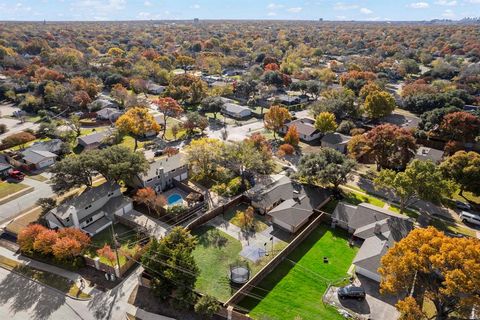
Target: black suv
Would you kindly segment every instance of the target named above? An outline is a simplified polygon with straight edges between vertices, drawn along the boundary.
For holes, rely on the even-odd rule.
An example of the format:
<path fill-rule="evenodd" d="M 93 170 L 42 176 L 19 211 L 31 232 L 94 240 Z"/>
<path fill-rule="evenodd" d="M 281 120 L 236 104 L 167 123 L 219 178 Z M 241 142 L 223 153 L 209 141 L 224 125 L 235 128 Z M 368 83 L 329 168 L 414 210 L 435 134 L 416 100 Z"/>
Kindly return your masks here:
<path fill-rule="evenodd" d="M 341 299 L 346 299 L 351 298 L 361 300 L 365 299 L 365 290 L 361 287 L 357 287 L 352 285 L 348 285 L 338 289 L 338 297 Z"/>

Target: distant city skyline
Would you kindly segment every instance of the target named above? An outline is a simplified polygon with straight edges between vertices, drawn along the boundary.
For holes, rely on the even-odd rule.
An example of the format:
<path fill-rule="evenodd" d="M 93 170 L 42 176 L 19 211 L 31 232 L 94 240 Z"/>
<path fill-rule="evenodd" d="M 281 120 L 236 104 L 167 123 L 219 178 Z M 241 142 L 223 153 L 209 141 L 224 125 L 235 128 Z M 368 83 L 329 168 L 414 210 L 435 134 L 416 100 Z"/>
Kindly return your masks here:
<path fill-rule="evenodd" d="M 456 20 L 468 17 L 480 17 L 480 0 L 399 0 L 395 1 L 375 0 L 347 0 L 341 1 L 319 0 L 278 0 L 274 1 L 264 0 L 112 0 L 27 0 L 20 1 L 9 0 L 0 0 L 0 20 L 34 21 L 68 21 L 137 20 L 186 20 L 195 18 L 204 19 L 271 19 L 294 20 L 317 20 L 321 18 L 326 20 L 389 21 L 414 21 L 438 19 L 447 19 Z"/>

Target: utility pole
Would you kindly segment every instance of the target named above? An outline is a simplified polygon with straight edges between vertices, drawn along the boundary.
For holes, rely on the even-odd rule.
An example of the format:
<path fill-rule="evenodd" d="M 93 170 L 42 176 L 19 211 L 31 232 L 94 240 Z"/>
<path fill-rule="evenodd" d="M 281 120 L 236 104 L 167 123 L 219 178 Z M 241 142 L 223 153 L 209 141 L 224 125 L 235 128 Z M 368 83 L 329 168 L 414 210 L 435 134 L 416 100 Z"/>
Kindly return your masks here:
<path fill-rule="evenodd" d="M 111 228 L 112 242 L 113 248 L 115 252 L 116 255 L 117 265 L 120 271 L 120 264 L 118 251 L 117 246 L 117 241 L 115 235 L 114 227 L 113 224 L 113 220 L 109 220 L 112 222 L 110 226 Z M 118 273 L 120 274 L 120 272 Z"/>

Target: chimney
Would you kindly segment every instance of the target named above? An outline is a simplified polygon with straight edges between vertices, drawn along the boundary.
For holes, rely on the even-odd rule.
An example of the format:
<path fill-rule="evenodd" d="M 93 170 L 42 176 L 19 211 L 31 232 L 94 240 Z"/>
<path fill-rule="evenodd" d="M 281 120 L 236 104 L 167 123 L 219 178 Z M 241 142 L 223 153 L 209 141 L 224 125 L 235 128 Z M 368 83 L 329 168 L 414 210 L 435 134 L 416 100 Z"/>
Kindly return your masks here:
<path fill-rule="evenodd" d="M 374 227 L 374 234 L 379 235 L 382 233 L 381 230 L 381 225 L 378 223 L 376 223 Z"/>
<path fill-rule="evenodd" d="M 77 211 L 75 207 L 71 205 L 68 210 L 70 216 L 71 216 L 75 227 L 80 229 L 79 219 L 78 218 Z"/>

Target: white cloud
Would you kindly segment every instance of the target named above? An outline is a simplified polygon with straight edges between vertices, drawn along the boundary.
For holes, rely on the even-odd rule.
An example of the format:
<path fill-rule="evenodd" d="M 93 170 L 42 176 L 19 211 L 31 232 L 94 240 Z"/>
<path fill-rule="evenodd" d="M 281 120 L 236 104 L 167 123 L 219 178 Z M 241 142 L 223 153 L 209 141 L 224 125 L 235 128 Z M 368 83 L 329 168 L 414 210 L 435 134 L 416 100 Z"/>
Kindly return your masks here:
<path fill-rule="evenodd" d="M 412 3 L 406 6 L 414 9 L 422 9 L 429 8 L 429 4 L 426 2 L 415 2 L 417 3 Z"/>
<path fill-rule="evenodd" d="M 457 5 L 457 1 L 453 0 L 454 1 L 443 0 L 439 0 L 434 3 L 442 6 L 455 6 Z"/>
<path fill-rule="evenodd" d="M 456 14 L 450 9 L 446 9 L 448 10 L 445 10 L 442 14 L 443 17 L 448 18 L 455 18 L 456 16 Z"/>
<path fill-rule="evenodd" d="M 348 4 L 341 2 L 337 2 L 334 6 L 334 10 L 350 10 L 359 8 L 359 6 L 354 4 Z"/>
<path fill-rule="evenodd" d="M 267 9 L 273 10 L 276 9 L 280 9 L 284 7 L 285 6 L 281 4 L 271 3 L 270 3 L 267 5 Z"/>
<path fill-rule="evenodd" d="M 301 7 L 291 7 L 293 8 L 288 8 L 287 11 L 291 13 L 298 13 L 302 11 L 304 9 Z"/>
<path fill-rule="evenodd" d="M 278 15 L 274 12 L 269 12 L 268 11 L 267 16 L 275 16 Z"/>
<path fill-rule="evenodd" d="M 361 8 L 360 11 L 362 14 L 369 14 L 373 13 L 373 11 L 367 8 Z"/>

